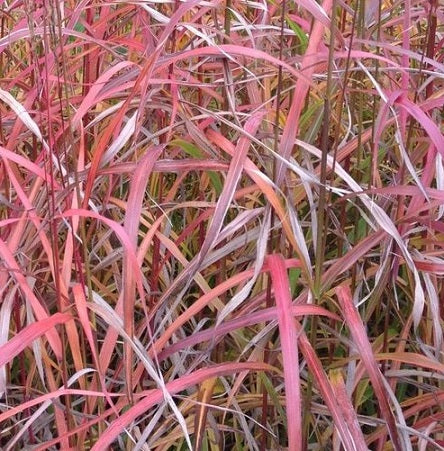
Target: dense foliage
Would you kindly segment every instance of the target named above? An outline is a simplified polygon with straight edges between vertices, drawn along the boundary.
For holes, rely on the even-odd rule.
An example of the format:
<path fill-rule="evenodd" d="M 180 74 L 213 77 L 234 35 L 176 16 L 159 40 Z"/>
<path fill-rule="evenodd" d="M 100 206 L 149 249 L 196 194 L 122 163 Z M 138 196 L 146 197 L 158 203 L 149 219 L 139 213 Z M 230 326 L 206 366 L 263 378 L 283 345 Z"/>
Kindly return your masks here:
<path fill-rule="evenodd" d="M 358 0 L 240 1 L 6 0 L 1 2 L 0 85 L 0 449 L 288 450 L 444 449 L 444 349 L 443 345 L 444 297 L 444 133 L 444 7 L 437 1 Z"/>

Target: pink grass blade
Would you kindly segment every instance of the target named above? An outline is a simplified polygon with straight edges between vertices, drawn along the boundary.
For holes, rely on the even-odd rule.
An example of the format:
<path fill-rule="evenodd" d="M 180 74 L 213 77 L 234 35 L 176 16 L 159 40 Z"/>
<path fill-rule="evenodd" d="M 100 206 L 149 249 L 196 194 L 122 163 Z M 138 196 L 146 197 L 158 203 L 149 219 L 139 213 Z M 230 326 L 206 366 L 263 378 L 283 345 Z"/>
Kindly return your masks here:
<path fill-rule="evenodd" d="M 307 362 L 307 365 L 314 377 L 314 380 L 319 389 L 320 395 L 327 406 L 338 432 L 345 450 L 348 451 L 357 451 L 352 434 L 349 429 L 337 400 L 334 394 L 334 391 L 320 360 L 316 354 L 301 325 L 298 323 L 299 342 L 300 348 L 303 355 Z"/>
<path fill-rule="evenodd" d="M 48 319 L 48 316 L 44 308 L 33 292 L 21 270 L 5 242 L 0 239 L 0 256 L 6 264 L 13 277 L 17 282 L 23 294 L 31 306 L 37 319 L 40 321 Z M 49 342 L 57 358 L 60 359 L 62 355 L 62 346 L 60 338 L 56 331 L 52 327 L 48 327 L 45 332 Z"/>
<path fill-rule="evenodd" d="M 82 287 L 79 283 L 73 286 L 72 290 L 78 316 L 86 337 L 98 372 L 98 376 L 101 384 L 104 395 L 110 406 L 114 409 L 114 405 L 106 386 L 105 375 L 101 366 L 99 357 L 97 351 L 97 347 L 95 342 L 91 325 L 88 313 L 86 298 Z"/>
<path fill-rule="evenodd" d="M 402 107 L 406 111 L 414 118 L 415 118 L 428 134 L 430 139 L 436 147 L 439 153 L 444 157 L 444 136 L 436 123 L 417 105 L 410 101 L 404 96 L 399 96 L 396 103 Z"/>
<path fill-rule="evenodd" d="M 374 355 L 375 360 L 389 360 L 396 361 L 416 366 L 419 366 L 433 370 L 444 375 L 444 364 L 423 355 L 417 353 L 411 352 L 395 352 L 391 353 L 379 353 Z"/>
<path fill-rule="evenodd" d="M 233 197 L 237 185 L 243 171 L 246 157 L 251 144 L 249 135 L 254 135 L 260 124 L 264 113 L 259 113 L 248 119 L 244 127 L 245 133 L 239 140 L 235 152 L 231 161 L 224 187 L 218 202 L 208 231 L 204 242 L 199 253 L 198 261 L 201 262 L 215 241 L 222 227 L 223 221 Z"/>
<path fill-rule="evenodd" d="M 292 314 L 291 315 L 292 302 L 290 294 L 290 286 L 286 268 L 282 256 L 276 255 L 272 255 L 267 257 L 270 269 L 270 273 L 276 301 L 280 338 L 282 348 L 284 372 L 285 393 L 287 410 L 287 418 L 288 444 L 289 450 L 295 451 L 302 450 L 302 424 L 300 383 L 298 351 L 298 334 Z"/>
<path fill-rule="evenodd" d="M 294 90 L 298 94 L 294 96 L 287 118 L 285 127 L 283 131 L 279 148 L 279 153 L 283 159 L 288 160 L 295 143 L 296 137 L 299 131 L 299 126 L 300 118 L 307 94 L 310 86 L 306 79 L 298 78 Z M 309 44 L 301 64 L 301 71 L 309 80 L 315 72 L 316 66 L 313 60 L 323 44 L 323 36 L 325 24 L 318 20 L 313 23 L 313 28 L 310 37 Z M 284 172 L 284 168 L 283 164 L 280 160 L 277 165 L 276 180 L 278 187 L 283 179 Z M 332 5 L 332 0 L 325 0 L 322 4 L 322 8 L 325 13 L 329 15 Z"/>
<path fill-rule="evenodd" d="M 74 126 L 78 126 L 81 119 L 86 115 L 89 110 L 93 109 L 98 101 L 103 99 L 97 99 L 101 91 L 105 88 L 107 83 L 114 75 L 120 71 L 128 68 L 134 65 L 130 62 L 126 61 L 124 62 L 120 62 L 113 66 L 99 77 L 95 80 L 95 84 L 89 88 L 88 94 L 84 97 L 75 114 L 71 120 Z"/>
<path fill-rule="evenodd" d="M 0 156 L 5 159 L 13 162 L 21 166 L 31 173 L 32 173 L 39 177 L 43 180 L 49 182 L 49 177 L 47 173 L 43 169 L 33 162 L 16 153 L 9 150 L 1 146 L 0 147 Z M 60 184 L 56 181 L 54 181 L 54 185 L 55 189 L 60 189 Z"/>
<path fill-rule="evenodd" d="M 136 281 L 141 284 L 140 273 L 140 269 L 137 260 L 135 247 L 129 237 L 125 230 L 121 225 L 114 221 L 93 211 L 83 209 L 79 208 L 80 209 L 70 209 L 61 213 L 61 216 L 65 218 L 74 217 L 79 216 L 77 217 L 93 218 L 101 221 L 109 227 L 117 236 L 121 242 L 123 247 L 130 257 L 132 270 L 134 271 L 137 276 Z"/>
<path fill-rule="evenodd" d="M 329 379 L 331 380 L 331 385 L 339 407 L 352 436 L 356 450 L 364 450 L 368 449 L 355 410 L 354 406 L 353 406 L 346 388 L 341 370 L 331 370 Z"/>
<path fill-rule="evenodd" d="M 396 425 L 395 419 L 391 408 L 388 402 L 388 396 L 382 380 L 383 376 L 380 371 L 377 364 L 362 321 L 353 303 L 352 295 L 348 286 L 341 285 L 335 289 L 339 301 L 346 321 L 363 362 L 367 370 L 378 400 L 382 415 L 386 422 L 390 435 L 394 449 L 401 451 L 405 449 L 401 441 Z"/>
<path fill-rule="evenodd" d="M 71 320 L 72 316 L 66 313 L 55 313 L 54 315 L 40 320 L 26 327 L 5 344 L 0 347 L 0 366 L 1 366 L 9 362 L 27 347 L 31 345 L 34 340 L 46 334 L 59 324 L 63 324 Z"/>
<path fill-rule="evenodd" d="M 197 57 L 222 56 L 232 59 L 233 55 L 260 60 L 264 60 L 275 66 L 281 66 L 297 79 L 303 79 L 306 83 L 310 84 L 310 78 L 306 76 L 303 72 L 297 70 L 291 65 L 263 51 L 253 48 L 239 46 L 237 45 L 226 44 L 215 47 L 201 47 L 191 50 L 187 50 L 175 55 L 171 55 L 166 58 L 161 60 L 158 64 L 158 69 L 162 69 L 173 63 L 183 60 L 192 59 L 190 58 Z M 313 54 L 313 58 L 317 58 L 315 54 Z"/>
<path fill-rule="evenodd" d="M 197 370 L 191 374 L 185 375 L 173 381 L 166 384 L 166 388 L 171 395 L 175 394 L 211 378 L 223 376 L 228 376 L 244 370 L 255 371 L 275 371 L 273 367 L 267 364 L 250 362 L 244 363 L 226 363 Z M 98 451 L 107 448 L 128 425 L 153 406 L 163 400 L 163 392 L 159 389 L 155 389 L 147 393 L 143 399 L 139 401 L 132 407 L 117 419 L 113 421 L 109 427 L 92 448 L 92 451 Z"/>
<path fill-rule="evenodd" d="M 138 233 L 143 200 L 144 198 L 149 177 L 155 162 L 163 150 L 164 146 L 158 146 L 149 149 L 141 160 L 133 175 L 131 183 L 124 224 L 124 228 L 132 245 L 132 249 L 136 248 L 138 240 Z M 125 253 L 123 265 L 123 316 L 125 332 L 132 339 L 134 335 L 134 307 L 136 299 L 136 281 L 140 279 L 134 271 L 133 264 L 133 254 L 131 253 Z M 131 345 L 125 342 L 125 366 L 128 396 L 132 400 L 132 385 L 133 355 Z M 139 283 L 139 294 L 143 299 L 144 295 L 144 291 Z"/>
<path fill-rule="evenodd" d="M 219 296 L 231 288 L 246 281 L 253 276 L 255 270 L 252 269 L 236 274 L 229 279 L 221 283 L 200 298 L 195 302 L 172 323 L 162 335 L 154 344 L 154 352 L 156 353 L 160 352 L 175 332 L 177 330 L 184 324 L 200 312 L 213 299 Z M 290 260 L 288 263 L 294 267 L 299 267 L 301 263 L 297 260 Z M 261 271 L 265 271 L 269 268 L 266 262 Z"/>
<path fill-rule="evenodd" d="M 99 391 L 95 391 L 75 389 L 65 388 L 61 388 L 59 389 L 45 394 L 38 397 L 25 402 L 17 406 L 13 407 L 2 413 L 0 413 L 0 423 L 24 411 L 29 408 L 45 402 L 48 400 L 55 399 L 67 395 L 76 395 L 85 396 L 100 397 L 104 397 L 103 393 Z M 119 394 L 113 394 L 113 396 L 117 396 L 121 397 L 125 395 Z M 112 413 L 112 409 L 110 409 L 110 414 Z"/>
<path fill-rule="evenodd" d="M 277 320 L 277 311 L 276 307 L 271 307 L 236 318 L 222 323 L 216 327 L 207 329 L 196 333 L 173 344 L 164 349 L 158 356 L 159 361 L 166 359 L 172 354 L 178 351 L 202 342 L 222 337 L 235 330 L 264 322 L 274 321 Z M 324 316 L 337 321 L 341 320 L 337 315 L 324 309 L 316 305 L 309 304 L 305 305 L 292 305 L 290 316 L 295 317 L 310 315 Z"/>
<path fill-rule="evenodd" d="M 281 222 L 286 235 L 294 248 L 303 265 L 302 269 L 307 283 L 310 285 L 311 281 L 311 269 L 306 266 L 304 257 L 304 253 L 299 247 L 297 240 L 294 235 L 292 228 L 292 226 L 287 213 L 276 193 L 276 189 L 272 181 L 262 173 L 259 169 L 248 157 L 245 163 L 245 171 L 258 186 L 274 209 Z M 219 133 L 210 129 L 207 133 L 210 140 L 227 152 L 232 155 L 235 153 L 235 149 L 232 143 Z"/>

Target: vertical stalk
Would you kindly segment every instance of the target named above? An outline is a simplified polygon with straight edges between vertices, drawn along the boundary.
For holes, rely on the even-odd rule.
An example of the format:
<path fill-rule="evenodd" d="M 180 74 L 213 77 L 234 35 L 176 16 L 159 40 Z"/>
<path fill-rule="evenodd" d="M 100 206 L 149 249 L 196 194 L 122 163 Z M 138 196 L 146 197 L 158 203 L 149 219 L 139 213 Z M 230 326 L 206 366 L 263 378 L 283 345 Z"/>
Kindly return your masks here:
<path fill-rule="evenodd" d="M 226 4 L 224 18 L 224 44 L 230 44 L 231 24 L 231 14 L 232 0 L 226 0 Z M 228 112 L 230 109 L 230 104 L 229 99 L 231 94 L 230 91 L 231 87 L 229 86 L 230 78 L 228 77 L 230 69 L 229 64 L 225 57 L 223 60 L 224 77 L 226 82 L 225 87 L 226 95 L 224 96 L 223 107 L 223 111 Z M 221 125 L 221 131 L 224 136 L 228 137 L 229 133 L 229 127 L 224 121 Z"/>
<path fill-rule="evenodd" d="M 322 269 L 324 261 L 325 248 L 328 231 L 328 218 L 326 214 L 327 200 L 327 191 L 326 187 L 327 179 L 327 162 L 329 141 L 331 106 L 331 100 L 333 81 L 334 46 L 335 28 L 336 0 L 333 0 L 331 20 L 328 66 L 326 92 L 324 102 L 324 114 L 321 135 L 321 157 L 319 197 L 317 216 L 317 229 L 315 259 L 315 272 L 313 289 L 316 303 L 321 303 L 323 294 L 321 284 Z M 311 404 L 313 389 L 313 378 L 310 372 L 307 381 L 307 395 L 304 404 L 304 422 L 303 426 L 304 438 L 304 448 L 307 449 L 309 433 Z M 310 339 L 314 349 L 316 349 L 318 318 L 315 314 L 310 321 Z"/>
<path fill-rule="evenodd" d="M 279 143 L 280 131 L 279 120 L 281 108 L 281 98 L 283 78 L 282 67 L 283 66 L 279 65 L 276 92 L 276 102 L 274 128 L 273 149 L 276 154 L 279 150 Z M 265 385 L 261 383 L 262 399 L 262 414 L 261 423 L 263 427 L 261 438 L 261 450 L 267 449 L 268 435 L 266 431 L 267 422 L 267 418 L 274 414 L 270 411 L 271 407 L 268 403 L 268 393 Z M 277 242 L 274 231 L 276 218 L 274 209 L 271 209 L 270 216 L 270 232 L 267 246 L 269 255 L 273 253 L 277 250 Z M 284 28 L 286 9 L 286 0 L 283 0 L 282 4 L 281 13 L 280 46 L 279 44 L 279 60 L 283 61 L 284 35 Z M 266 307 L 269 308 L 273 306 L 272 291 L 272 285 L 271 276 L 268 276 L 267 280 L 266 303 Z M 264 351 L 264 362 L 269 363 L 270 353 L 269 343 L 266 343 Z M 277 169 L 276 160 L 274 157 L 272 165 L 272 181 L 276 182 Z"/>
<path fill-rule="evenodd" d="M 333 0 L 331 24 L 329 50 L 328 67 L 326 91 L 326 95 L 324 101 L 324 113 L 321 140 L 321 149 L 322 153 L 320 167 L 320 182 L 317 218 L 318 231 L 316 239 L 315 266 L 315 271 L 314 292 L 320 302 L 322 296 L 321 289 L 321 279 L 326 240 L 328 232 L 328 218 L 326 214 L 327 196 L 327 191 L 326 187 L 327 179 L 327 159 L 329 147 L 330 118 L 331 110 L 331 100 L 333 81 L 334 45 L 336 0 Z"/>
<path fill-rule="evenodd" d="M 45 75 L 42 92 L 42 96 L 46 95 L 46 103 L 41 105 L 42 112 L 45 109 L 47 125 L 47 140 L 49 147 L 47 154 L 49 183 L 44 184 L 47 192 L 50 235 L 54 273 L 54 285 L 57 302 L 57 310 L 62 313 L 68 307 L 67 302 L 62 293 L 60 273 L 61 273 L 59 238 L 59 219 L 57 219 L 57 202 L 55 196 L 55 178 L 54 167 L 51 156 L 60 163 L 53 125 L 50 103 L 51 95 L 49 77 L 50 79 L 48 56 L 48 51 L 54 47 L 54 43 L 51 37 L 55 35 L 50 31 L 53 25 L 53 14 L 52 5 L 49 3 L 44 5 L 45 13 L 45 18 L 43 22 L 44 62 L 43 68 Z M 60 329 L 60 334 L 63 352 L 62 359 L 60 363 L 62 380 L 64 387 L 68 387 L 69 370 L 68 365 L 68 358 L 65 351 L 68 347 L 68 342 L 66 329 L 63 325 Z M 72 413 L 72 404 L 70 395 L 64 396 L 65 410 L 65 414 L 68 430 L 75 428 L 75 422 Z M 71 436 L 68 440 L 70 445 L 73 445 Z"/>

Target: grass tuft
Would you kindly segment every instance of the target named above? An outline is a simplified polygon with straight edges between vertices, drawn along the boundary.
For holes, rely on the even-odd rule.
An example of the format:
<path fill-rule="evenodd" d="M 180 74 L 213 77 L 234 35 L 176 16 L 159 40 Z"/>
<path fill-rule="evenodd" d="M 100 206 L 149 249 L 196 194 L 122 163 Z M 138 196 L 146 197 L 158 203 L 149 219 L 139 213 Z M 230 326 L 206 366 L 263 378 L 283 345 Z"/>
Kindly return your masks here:
<path fill-rule="evenodd" d="M 444 228 L 442 221 L 444 210 L 444 10 L 440 1 L 419 2 L 315 0 L 247 1 L 123 1 L 26 0 L 1 3 L 0 28 L 0 449 L 50 449 L 207 450 L 444 449 L 443 406 L 444 398 Z"/>

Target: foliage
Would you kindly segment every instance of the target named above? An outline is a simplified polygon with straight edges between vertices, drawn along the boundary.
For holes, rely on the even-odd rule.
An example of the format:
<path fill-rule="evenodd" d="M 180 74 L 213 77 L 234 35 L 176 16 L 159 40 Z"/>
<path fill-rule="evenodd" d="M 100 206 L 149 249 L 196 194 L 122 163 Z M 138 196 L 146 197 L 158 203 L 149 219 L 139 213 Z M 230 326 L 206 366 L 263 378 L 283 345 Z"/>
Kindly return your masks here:
<path fill-rule="evenodd" d="M 444 202 L 443 130 L 444 76 L 444 10 L 437 0 L 396 2 L 324 0 L 237 1 L 14 0 L 2 3 L 0 50 L 0 448 L 4 449 L 151 449 L 155 450 L 332 449 L 444 449 L 443 402 Z"/>

